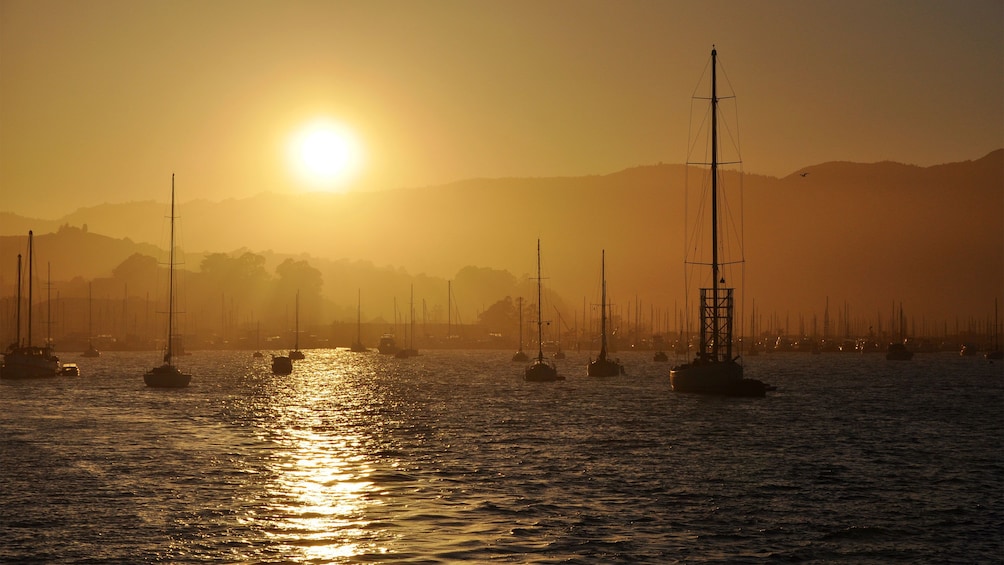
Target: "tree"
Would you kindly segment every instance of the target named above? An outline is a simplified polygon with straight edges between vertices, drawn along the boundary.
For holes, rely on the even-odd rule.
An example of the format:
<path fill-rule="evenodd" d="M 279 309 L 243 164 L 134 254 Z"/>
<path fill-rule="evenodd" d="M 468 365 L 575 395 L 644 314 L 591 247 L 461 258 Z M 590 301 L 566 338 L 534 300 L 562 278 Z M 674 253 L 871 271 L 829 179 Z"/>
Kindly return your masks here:
<path fill-rule="evenodd" d="M 138 253 L 134 253 L 112 270 L 113 278 L 117 281 L 131 286 L 135 289 L 144 289 L 155 288 L 158 272 L 158 262 L 154 257 Z"/>
<path fill-rule="evenodd" d="M 506 296 L 505 298 L 494 303 L 479 315 L 479 322 L 488 333 L 500 333 L 507 335 L 514 331 L 518 331 L 518 310 L 511 296 Z"/>

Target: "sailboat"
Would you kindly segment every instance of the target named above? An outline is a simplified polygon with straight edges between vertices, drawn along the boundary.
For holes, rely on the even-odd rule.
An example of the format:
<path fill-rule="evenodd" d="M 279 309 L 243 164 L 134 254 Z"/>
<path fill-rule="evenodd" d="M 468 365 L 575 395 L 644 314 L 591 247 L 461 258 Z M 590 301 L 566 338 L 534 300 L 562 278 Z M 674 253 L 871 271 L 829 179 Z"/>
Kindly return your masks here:
<path fill-rule="evenodd" d="M 256 325 L 256 349 L 253 354 L 253 358 L 258 359 L 263 358 L 264 354 L 261 352 L 259 347 L 260 343 L 260 321 L 258 321 Z"/>
<path fill-rule="evenodd" d="M 599 356 L 595 360 L 591 360 L 587 367 L 587 375 L 598 377 L 610 377 L 619 375 L 624 373 L 624 368 L 618 361 L 607 358 L 606 305 L 605 253 L 603 249 L 601 256 L 601 270 L 602 280 L 601 303 L 601 344 Z"/>
<path fill-rule="evenodd" d="M 168 317 L 166 351 L 161 366 L 153 368 L 144 375 L 144 381 L 147 386 L 161 388 L 180 388 L 188 386 L 192 378 L 191 374 L 184 373 L 173 364 L 175 342 L 174 327 L 174 308 L 175 256 L 175 236 L 174 232 L 175 218 L 175 198 L 174 175 L 172 173 L 171 200 L 170 230 L 169 272 L 168 293 Z"/>
<path fill-rule="evenodd" d="M 541 305 L 542 299 L 541 282 L 540 249 L 540 241 L 538 238 L 537 245 L 537 282 L 538 289 L 537 312 L 538 344 L 538 356 L 531 364 L 526 367 L 524 375 L 524 380 L 532 382 L 547 382 L 563 380 L 566 378 L 559 375 L 556 368 L 545 360 L 543 353 L 542 328 L 542 310 Z"/>
<path fill-rule="evenodd" d="M 8 346 L 7 350 L 3 354 L 3 360 L 0 364 L 0 379 L 14 380 L 57 376 L 60 371 L 60 363 L 49 345 L 43 346 L 33 346 L 32 341 L 32 306 L 33 298 L 32 287 L 33 277 L 32 273 L 33 257 L 33 232 L 29 230 L 28 239 L 28 307 L 27 344 L 23 344 L 21 340 L 21 318 L 22 290 L 21 286 L 22 256 L 18 254 L 17 269 L 17 292 L 16 341 Z"/>
<path fill-rule="evenodd" d="M 362 343 L 361 336 L 361 289 L 358 290 L 357 307 L 357 340 L 351 345 L 350 350 L 353 352 L 369 352 L 368 348 Z"/>
<path fill-rule="evenodd" d="M 556 348 L 556 352 L 551 356 L 555 359 L 566 359 L 566 354 L 561 348 L 561 344 L 560 340 L 561 336 L 561 332 L 563 328 L 561 315 L 555 306 L 555 311 L 558 318 L 557 331 Z"/>
<path fill-rule="evenodd" d="M 90 282 L 88 284 L 88 330 L 89 342 L 88 347 L 81 355 L 82 357 L 89 358 L 95 358 L 100 356 L 100 352 L 94 347 L 92 339 L 93 335 L 92 322 L 92 294 L 91 292 L 92 286 Z"/>
<path fill-rule="evenodd" d="M 517 352 L 512 357 L 512 362 L 525 362 L 529 360 L 529 358 L 523 350 L 523 343 L 522 339 L 523 335 L 523 322 L 522 315 L 523 311 L 522 304 L 522 297 L 519 297 L 518 302 L 519 339 L 519 347 Z"/>
<path fill-rule="evenodd" d="M 299 350 L 299 290 L 296 294 L 295 315 L 295 326 L 294 345 L 294 349 L 289 353 L 288 357 L 292 360 L 303 360 L 305 357 L 303 353 Z"/>
<path fill-rule="evenodd" d="M 409 358 L 418 355 L 418 351 L 414 348 L 414 316 L 415 312 L 414 305 L 414 299 L 413 284 L 411 290 L 411 298 L 409 304 L 409 330 L 408 334 L 409 344 L 408 348 L 402 348 L 395 353 L 395 358 Z"/>
<path fill-rule="evenodd" d="M 700 313 L 701 329 L 698 352 L 694 360 L 676 367 L 669 372 L 672 391 L 679 392 L 734 396 L 763 397 L 769 386 L 758 380 L 744 378 L 743 367 L 733 355 L 733 342 L 734 288 L 721 286 L 725 279 L 720 272 L 721 264 L 719 260 L 718 175 L 718 105 L 716 68 L 717 62 L 717 53 L 714 46 L 711 53 L 711 95 L 710 100 L 711 134 L 711 157 L 710 168 L 711 192 L 711 271 L 712 287 L 700 289 L 701 305 Z"/>
<path fill-rule="evenodd" d="M 905 319 L 901 304 L 899 314 L 900 340 L 889 344 L 887 349 L 886 356 L 886 360 L 911 360 L 913 356 L 913 352 L 908 349 L 906 345 Z"/>
<path fill-rule="evenodd" d="M 998 317 L 998 305 L 996 297 L 995 300 L 995 306 L 994 325 L 992 335 L 993 333 L 993 341 L 991 349 L 985 353 L 985 358 L 988 360 L 999 360 L 1004 359 L 1004 351 L 1002 351 L 1000 343 L 1000 337 Z"/>

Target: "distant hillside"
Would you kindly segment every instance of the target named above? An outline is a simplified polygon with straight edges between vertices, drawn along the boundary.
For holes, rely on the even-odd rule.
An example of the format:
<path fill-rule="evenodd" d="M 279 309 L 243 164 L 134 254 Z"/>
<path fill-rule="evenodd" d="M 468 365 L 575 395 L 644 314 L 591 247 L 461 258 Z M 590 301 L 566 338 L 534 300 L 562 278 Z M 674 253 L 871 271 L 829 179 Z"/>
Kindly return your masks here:
<path fill-rule="evenodd" d="M 606 248 L 609 285 L 614 299 L 623 310 L 638 297 L 644 309 L 682 307 L 683 188 L 688 172 L 681 164 L 637 167 L 607 175 L 567 178 L 474 179 L 442 186 L 372 193 L 279 195 L 262 194 L 252 198 L 214 202 L 186 199 L 183 186 L 178 187 L 184 248 L 196 252 L 247 249 L 272 255 L 302 255 L 382 269 L 390 268 L 443 281 L 469 265 L 506 270 L 520 277 L 535 270 L 535 240 L 541 237 L 546 284 L 560 292 L 572 306 L 597 294 L 600 250 Z M 748 283 L 746 297 L 755 297 L 759 308 L 779 315 L 822 315 L 823 302 L 848 303 L 858 316 L 871 316 L 901 301 L 909 314 L 936 319 L 982 317 L 1002 291 L 1004 267 L 1004 149 L 977 160 L 927 167 L 890 163 L 823 163 L 780 179 L 754 175 L 745 176 L 745 226 Z M 91 207 L 62 218 L 54 225 L 88 226 L 89 232 L 145 244 L 164 246 L 166 204 L 146 202 Z M 354 304 L 357 277 L 341 272 L 342 280 L 325 279 L 325 292 L 340 304 Z M 105 241 L 107 260 L 62 265 L 58 268 L 92 274 L 111 267 L 118 256 Z M 32 224 L 38 233 L 55 227 L 48 223 L 2 216 L 2 234 L 20 234 Z M 3 270 L 9 265 L 10 249 L 0 248 Z M 403 299 L 407 288 L 386 291 Z"/>

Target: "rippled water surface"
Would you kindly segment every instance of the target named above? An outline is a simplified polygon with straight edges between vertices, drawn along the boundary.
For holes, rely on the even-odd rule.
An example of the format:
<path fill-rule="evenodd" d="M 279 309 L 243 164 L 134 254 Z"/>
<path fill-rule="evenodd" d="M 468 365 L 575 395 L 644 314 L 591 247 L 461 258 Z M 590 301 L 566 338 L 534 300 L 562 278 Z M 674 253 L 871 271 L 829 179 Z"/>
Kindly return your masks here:
<path fill-rule="evenodd" d="M 181 361 L 194 375 L 191 387 L 179 391 L 144 388 L 141 374 L 158 362 L 154 353 L 107 353 L 98 359 L 77 359 L 83 377 L 0 383 L 0 562 L 474 562 L 556 563 L 791 562 L 960 563 L 1001 562 L 1004 549 L 1004 364 L 946 354 L 919 355 L 909 362 L 888 362 L 880 355 L 773 355 L 749 359 L 746 373 L 779 386 L 764 399 L 725 399 L 675 394 L 669 390 L 667 364 L 652 363 L 648 353 L 621 353 L 628 375 L 604 380 L 585 378 L 586 352 L 557 363 L 566 382 L 526 384 L 508 352 L 429 351 L 404 361 L 372 353 L 314 350 L 287 376 L 272 376 L 268 363 L 244 353 L 197 352 Z"/>

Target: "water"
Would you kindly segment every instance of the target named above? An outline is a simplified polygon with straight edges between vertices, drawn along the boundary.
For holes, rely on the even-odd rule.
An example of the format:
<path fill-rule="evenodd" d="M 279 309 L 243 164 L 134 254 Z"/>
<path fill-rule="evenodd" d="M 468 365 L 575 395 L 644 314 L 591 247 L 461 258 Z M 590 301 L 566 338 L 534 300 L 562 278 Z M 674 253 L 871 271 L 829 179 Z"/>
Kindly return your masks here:
<path fill-rule="evenodd" d="M 181 362 L 195 376 L 188 390 L 156 390 L 143 387 L 142 373 L 159 362 L 155 353 L 107 353 L 98 359 L 77 359 L 83 377 L 0 384 L 0 562 L 73 562 L 514 563 L 756 562 L 1000 563 L 1004 554 L 1004 364 L 946 354 L 917 355 L 909 362 L 888 362 L 880 354 L 764 355 L 747 361 L 747 374 L 779 386 L 764 399 L 726 399 L 674 394 L 668 389 L 668 365 L 649 362 L 649 354 L 620 353 L 629 376 L 600 380 L 585 377 L 586 352 L 557 363 L 568 381 L 526 384 L 508 352 L 429 351 L 408 360 L 340 351 L 309 351 L 290 376 L 272 376 L 267 361 L 254 361 L 248 353 L 197 352 Z"/>

